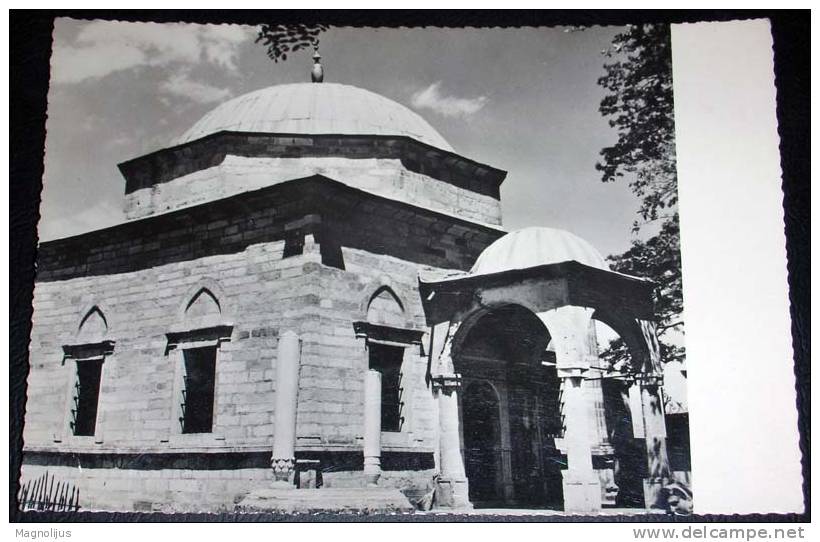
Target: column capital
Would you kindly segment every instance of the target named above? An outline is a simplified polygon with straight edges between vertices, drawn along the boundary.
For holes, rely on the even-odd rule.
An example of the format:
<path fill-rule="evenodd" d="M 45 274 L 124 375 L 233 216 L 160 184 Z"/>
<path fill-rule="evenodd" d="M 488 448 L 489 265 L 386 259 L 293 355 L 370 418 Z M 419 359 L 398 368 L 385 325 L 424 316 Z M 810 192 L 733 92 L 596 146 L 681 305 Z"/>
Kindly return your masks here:
<path fill-rule="evenodd" d="M 662 374 L 652 374 L 646 373 L 636 375 L 636 382 L 640 384 L 643 387 L 659 387 L 663 386 L 664 378 Z"/>
<path fill-rule="evenodd" d="M 462 385 L 462 378 L 460 374 L 456 373 L 451 373 L 449 374 L 440 374 L 432 376 L 432 382 L 433 390 L 447 392 L 459 389 Z"/>
<path fill-rule="evenodd" d="M 584 378 L 589 369 L 589 365 L 585 366 L 581 365 L 577 366 L 562 366 L 558 365 L 556 369 L 557 369 L 557 376 L 562 379 L 569 378 Z"/>
<path fill-rule="evenodd" d="M 454 372 L 454 368 L 452 355 L 453 343 L 455 336 L 460 328 L 461 322 L 457 321 L 451 321 L 448 326 L 442 349 L 437 358 L 435 370 L 440 374 L 450 374 Z"/>

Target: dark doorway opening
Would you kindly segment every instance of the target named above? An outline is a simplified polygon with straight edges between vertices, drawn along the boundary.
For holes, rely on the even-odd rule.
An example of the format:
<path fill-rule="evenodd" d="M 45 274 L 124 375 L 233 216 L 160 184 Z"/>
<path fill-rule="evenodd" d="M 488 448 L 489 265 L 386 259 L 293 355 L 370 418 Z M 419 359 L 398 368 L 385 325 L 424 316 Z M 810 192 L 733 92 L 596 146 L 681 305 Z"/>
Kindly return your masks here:
<path fill-rule="evenodd" d="M 512 473 L 516 504 L 530 508 L 563 509 L 563 482 L 562 469 L 566 467 L 566 458 L 556 446 L 555 440 L 563 435 L 560 401 L 560 384 L 554 364 L 533 369 L 526 380 L 520 377 L 510 381 L 509 410 L 512 456 Z M 554 361 L 554 354 L 546 351 L 544 356 L 550 364 Z"/>
<path fill-rule="evenodd" d="M 559 391 L 560 384 L 556 373 L 554 352 L 549 351 L 550 339 L 548 331 L 535 314 L 519 305 L 508 305 L 490 310 L 479 318 L 467 331 L 454 356 L 456 371 L 464 377 L 465 387 L 462 400 L 463 441 L 466 471 L 470 486 L 470 499 L 476 507 L 515 507 L 560 509 L 563 505 L 562 468 L 566 464 L 554 441 L 562 432 Z"/>
<path fill-rule="evenodd" d="M 495 392 L 487 382 L 474 382 L 466 387 L 462 401 L 465 470 L 469 481 L 469 498 L 474 504 L 485 505 L 500 504 L 503 499 L 499 491 L 500 450 L 499 403 Z"/>

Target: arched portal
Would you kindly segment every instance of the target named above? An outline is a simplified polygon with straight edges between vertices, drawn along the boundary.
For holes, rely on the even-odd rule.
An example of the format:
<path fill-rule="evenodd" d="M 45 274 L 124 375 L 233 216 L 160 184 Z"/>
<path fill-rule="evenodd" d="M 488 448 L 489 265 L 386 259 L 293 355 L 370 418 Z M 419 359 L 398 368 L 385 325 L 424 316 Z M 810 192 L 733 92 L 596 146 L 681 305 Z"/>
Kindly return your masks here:
<path fill-rule="evenodd" d="M 550 336 L 545 326 L 535 314 L 520 305 L 511 304 L 487 309 L 468 321 L 454 342 L 453 360 L 455 371 L 463 376 L 464 386 L 462 401 L 463 450 L 471 500 L 475 506 L 516 506 L 561 508 L 562 503 L 561 469 L 563 460 L 555 442 L 562 432 L 558 381 L 554 353 L 549 350 Z"/>

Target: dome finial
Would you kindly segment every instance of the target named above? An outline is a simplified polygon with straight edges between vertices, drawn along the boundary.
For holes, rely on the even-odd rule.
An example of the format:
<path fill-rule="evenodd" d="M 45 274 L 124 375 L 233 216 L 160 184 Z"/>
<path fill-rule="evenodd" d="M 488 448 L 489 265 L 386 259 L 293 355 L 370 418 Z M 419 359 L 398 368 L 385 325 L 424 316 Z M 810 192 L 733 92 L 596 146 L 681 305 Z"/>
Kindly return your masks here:
<path fill-rule="evenodd" d="M 321 83 L 323 80 L 323 68 L 320 62 L 321 56 L 318 49 L 318 45 L 314 45 L 314 52 L 313 56 L 314 64 L 313 68 L 311 72 L 311 78 L 312 82 L 317 83 Z"/>

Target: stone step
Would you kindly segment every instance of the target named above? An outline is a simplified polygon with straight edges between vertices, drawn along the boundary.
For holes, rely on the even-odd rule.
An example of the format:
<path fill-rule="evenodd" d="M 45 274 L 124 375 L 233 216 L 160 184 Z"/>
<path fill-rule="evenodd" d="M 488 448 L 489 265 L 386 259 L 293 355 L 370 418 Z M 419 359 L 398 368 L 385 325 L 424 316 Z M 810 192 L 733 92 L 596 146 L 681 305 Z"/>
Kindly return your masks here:
<path fill-rule="evenodd" d="M 305 514 L 324 512 L 348 514 L 372 514 L 413 513 L 414 508 L 403 494 L 398 489 L 388 488 L 368 487 L 366 488 L 330 488 L 308 489 L 284 488 L 263 488 L 252 491 L 238 501 L 235 511 L 241 513 L 260 513 Z"/>

